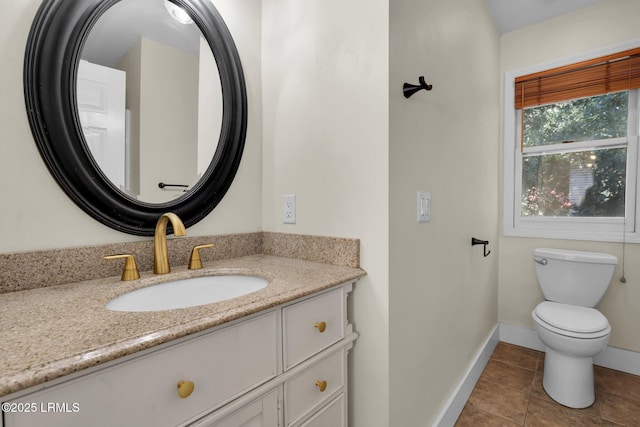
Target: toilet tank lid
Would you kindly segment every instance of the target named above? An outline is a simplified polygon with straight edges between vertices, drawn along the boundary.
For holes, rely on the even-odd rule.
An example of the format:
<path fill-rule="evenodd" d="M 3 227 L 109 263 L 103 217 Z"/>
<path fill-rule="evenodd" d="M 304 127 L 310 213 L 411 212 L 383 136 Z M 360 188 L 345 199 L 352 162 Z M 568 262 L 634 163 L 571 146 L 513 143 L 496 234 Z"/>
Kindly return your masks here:
<path fill-rule="evenodd" d="M 617 257 L 609 254 L 603 253 L 580 251 L 550 248 L 536 248 L 533 252 L 534 258 L 546 258 L 553 259 L 576 262 L 603 264 L 611 264 L 616 265 L 618 261 Z"/>

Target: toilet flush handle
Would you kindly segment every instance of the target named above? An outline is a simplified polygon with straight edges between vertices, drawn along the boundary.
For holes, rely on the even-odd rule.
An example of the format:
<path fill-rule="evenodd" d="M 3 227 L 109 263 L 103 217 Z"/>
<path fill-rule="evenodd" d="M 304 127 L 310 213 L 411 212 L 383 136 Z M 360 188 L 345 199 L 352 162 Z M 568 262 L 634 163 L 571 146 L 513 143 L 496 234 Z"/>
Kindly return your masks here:
<path fill-rule="evenodd" d="M 534 257 L 534 261 L 542 265 L 547 265 L 548 262 L 547 259 L 544 258 L 540 259 L 535 259 Z"/>

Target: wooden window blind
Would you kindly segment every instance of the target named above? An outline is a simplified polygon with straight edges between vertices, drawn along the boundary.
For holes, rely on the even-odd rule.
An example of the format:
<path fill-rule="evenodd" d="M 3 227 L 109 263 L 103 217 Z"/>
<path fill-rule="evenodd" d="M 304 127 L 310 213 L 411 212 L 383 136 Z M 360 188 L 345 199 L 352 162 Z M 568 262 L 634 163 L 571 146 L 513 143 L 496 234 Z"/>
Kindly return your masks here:
<path fill-rule="evenodd" d="M 612 92 L 640 88 L 640 47 L 630 50 L 540 72 L 518 77 L 515 80 L 515 97 L 514 104 L 516 109 L 557 102 L 578 98 L 600 95 Z"/>

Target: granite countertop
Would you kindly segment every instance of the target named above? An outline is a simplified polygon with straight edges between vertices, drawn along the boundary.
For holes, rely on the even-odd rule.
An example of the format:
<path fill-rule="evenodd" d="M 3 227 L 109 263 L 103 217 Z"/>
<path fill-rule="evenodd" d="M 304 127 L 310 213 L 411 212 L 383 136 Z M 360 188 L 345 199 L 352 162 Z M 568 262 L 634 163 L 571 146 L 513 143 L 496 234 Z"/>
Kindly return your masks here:
<path fill-rule="evenodd" d="M 210 262 L 201 270 L 188 270 L 184 267 L 173 267 L 171 274 L 156 276 L 149 272 L 141 273 L 141 280 L 124 282 L 115 277 L 0 294 L 0 397 L 18 391 L 182 337 L 246 316 L 343 283 L 356 280 L 366 274 L 362 269 L 267 255 L 253 255 Z M 135 289 L 171 280 L 217 274 L 243 274 L 259 276 L 270 280 L 266 288 L 231 300 L 195 307 L 154 312 L 119 312 L 107 310 L 105 306 L 112 298 Z"/>

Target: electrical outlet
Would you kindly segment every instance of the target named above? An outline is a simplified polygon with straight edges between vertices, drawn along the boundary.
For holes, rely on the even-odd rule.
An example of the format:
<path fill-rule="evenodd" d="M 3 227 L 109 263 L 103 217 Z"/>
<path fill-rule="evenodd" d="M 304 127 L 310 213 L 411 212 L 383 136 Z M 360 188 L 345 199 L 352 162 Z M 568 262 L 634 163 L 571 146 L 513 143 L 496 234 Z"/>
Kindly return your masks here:
<path fill-rule="evenodd" d="M 431 210 L 431 192 L 417 191 L 417 223 L 425 223 L 430 222 Z"/>
<path fill-rule="evenodd" d="M 283 223 L 288 224 L 296 224 L 296 198 L 295 194 L 287 194 L 283 196 Z"/>

